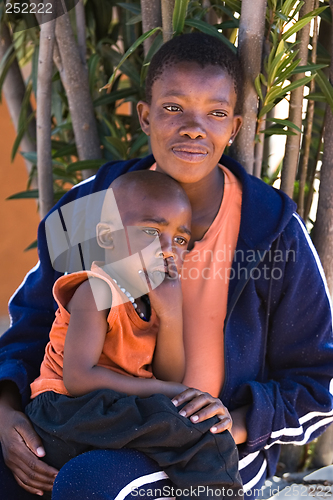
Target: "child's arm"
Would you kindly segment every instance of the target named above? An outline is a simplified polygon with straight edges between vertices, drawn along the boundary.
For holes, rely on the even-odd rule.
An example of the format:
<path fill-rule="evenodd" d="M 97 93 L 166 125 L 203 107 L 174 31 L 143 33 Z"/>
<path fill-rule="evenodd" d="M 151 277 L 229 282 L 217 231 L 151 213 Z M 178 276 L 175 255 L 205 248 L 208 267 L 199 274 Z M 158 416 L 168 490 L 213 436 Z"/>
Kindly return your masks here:
<path fill-rule="evenodd" d="M 152 365 L 154 376 L 160 380 L 182 382 L 185 372 L 185 355 L 183 339 L 182 293 L 181 289 L 181 285 L 176 266 L 172 257 L 167 259 L 168 269 L 170 276 L 166 274 L 164 281 L 154 289 L 149 292 L 150 302 L 159 319 L 160 323 Z M 152 283 L 153 277 L 149 276 Z"/>
<path fill-rule="evenodd" d="M 111 293 L 107 284 L 100 279 L 94 284 L 94 296 L 88 279 L 79 286 L 69 304 L 71 316 L 65 343 L 64 352 L 63 378 L 65 386 L 71 395 L 78 396 L 99 389 L 107 388 L 130 395 L 137 395 L 145 398 L 156 393 L 161 393 L 171 398 L 184 390 L 185 386 L 181 384 L 153 379 L 143 379 L 119 374 L 106 368 L 97 366 L 103 347 L 107 330 L 107 317 L 109 310 L 98 310 L 94 299 L 97 293 L 102 298 L 103 304 L 107 300 L 111 305 Z"/>

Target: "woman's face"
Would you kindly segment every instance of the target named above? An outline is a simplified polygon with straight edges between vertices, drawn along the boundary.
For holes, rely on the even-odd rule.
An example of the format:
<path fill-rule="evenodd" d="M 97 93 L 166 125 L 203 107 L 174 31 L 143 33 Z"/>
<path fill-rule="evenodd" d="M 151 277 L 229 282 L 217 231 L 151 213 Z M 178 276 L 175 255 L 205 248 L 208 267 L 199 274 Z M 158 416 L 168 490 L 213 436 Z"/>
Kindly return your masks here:
<path fill-rule="evenodd" d="M 138 105 L 138 113 L 142 129 L 151 139 L 152 151 L 157 163 L 157 170 L 166 173 L 181 183 L 196 183 L 208 175 L 216 168 L 225 148 L 229 141 L 235 137 L 241 125 L 241 117 L 233 114 L 237 97 L 235 92 L 233 79 L 223 70 L 216 66 L 207 66 L 203 68 L 196 63 L 184 62 L 167 67 L 162 74 L 154 83 L 152 89 L 152 100 L 150 105 L 141 101 Z"/>

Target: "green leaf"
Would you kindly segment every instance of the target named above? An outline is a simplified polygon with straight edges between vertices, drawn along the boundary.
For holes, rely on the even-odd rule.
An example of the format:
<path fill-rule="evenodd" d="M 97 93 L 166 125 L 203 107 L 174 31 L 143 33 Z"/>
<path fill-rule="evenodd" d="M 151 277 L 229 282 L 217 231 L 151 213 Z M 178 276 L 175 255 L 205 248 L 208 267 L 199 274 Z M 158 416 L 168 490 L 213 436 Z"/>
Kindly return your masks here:
<path fill-rule="evenodd" d="M 98 65 L 100 61 L 100 56 L 96 53 L 91 55 L 88 62 L 88 63 L 89 86 L 90 92 L 92 95 L 96 79 L 95 74 L 96 76 L 96 70 Z"/>
<path fill-rule="evenodd" d="M 275 78 L 278 67 L 279 64 L 284 55 L 284 51 L 280 51 L 275 57 L 272 62 L 272 63 L 268 69 L 267 83 L 269 87 L 270 87 Z"/>
<path fill-rule="evenodd" d="M 32 112 L 30 116 L 25 122 L 18 130 L 18 133 L 13 146 L 11 156 L 11 161 L 13 162 L 21 142 L 28 128 L 29 123 L 33 120 L 35 116 L 35 112 Z"/>
<path fill-rule="evenodd" d="M 223 3 L 225 3 L 225 5 L 229 6 L 232 10 L 237 12 L 240 13 L 241 9 L 241 1 L 239 0 L 227 0 Z"/>
<path fill-rule="evenodd" d="M 293 123 L 287 119 L 270 118 L 266 118 L 266 121 L 272 122 L 283 125 L 283 126 L 287 126 L 291 128 L 292 128 L 298 132 L 302 132 L 300 128 L 298 127 Z"/>
<path fill-rule="evenodd" d="M 137 95 L 138 91 L 138 90 L 131 87 L 126 89 L 118 90 L 102 96 L 93 101 L 93 103 L 94 107 L 108 105 L 125 98 Z"/>
<path fill-rule="evenodd" d="M 16 54 L 14 51 L 8 58 L 4 66 L 0 76 L 0 104 L 1 102 L 2 94 L 2 90 L 3 84 L 7 75 L 8 71 L 16 58 Z"/>
<path fill-rule="evenodd" d="M 261 118 L 266 114 L 274 107 L 275 103 L 273 102 L 271 103 L 269 103 L 264 106 L 263 107 L 260 111 L 258 117 L 259 118 Z"/>
<path fill-rule="evenodd" d="M 51 136 L 59 134 L 59 132 L 61 132 L 67 130 L 71 130 L 72 128 L 72 123 L 68 122 L 70 123 L 64 123 L 59 125 L 52 130 L 51 135 Z"/>
<path fill-rule="evenodd" d="M 303 1 L 299 1 L 299 2 L 296 6 L 292 14 L 292 18 L 290 20 L 295 18 L 305 3 L 305 1 L 301 0 Z"/>
<path fill-rule="evenodd" d="M 108 138 L 104 136 L 100 136 L 100 140 L 105 149 L 110 153 L 111 153 L 113 159 L 120 160 L 122 160 L 123 159 L 119 152 L 107 139 Z"/>
<path fill-rule="evenodd" d="M 117 151 L 122 159 L 126 159 L 127 155 L 128 146 L 126 142 L 117 137 L 108 136 L 106 139 Z"/>
<path fill-rule="evenodd" d="M 175 4 L 173 12 L 173 21 L 172 19 L 174 35 L 179 35 L 183 31 L 186 15 L 188 3 L 189 0 L 175 0 Z"/>
<path fill-rule="evenodd" d="M 227 29 L 239 28 L 239 20 L 235 19 L 233 20 L 231 20 L 220 23 L 222 24 L 217 24 L 215 25 L 217 29 L 222 29 L 220 30 Z"/>
<path fill-rule="evenodd" d="M 149 65 L 151 60 L 153 56 L 159 49 L 162 46 L 163 42 L 163 37 L 162 33 L 159 33 L 154 39 L 144 60 L 142 66 L 140 78 L 140 87 L 144 87 L 145 80 Z"/>
<path fill-rule="evenodd" d="M 279 72 L 281 72 L 285 70 L 288 66 L 292 64 L 293 60 L 296 56 L 298 53 L 298 51 L 296 51 L 289 53 L 281 62 L 281 63 L 279 66 Z M 300 59 L 298 59 L 297 61 L 299 64 Z"/>
<path fill-rule="evenodd" d="M 2 58 L 0 62 L 0 72 L 1 74 L 8 60 L 13 53 L 16 55 L 15 50 L 15 46 L 13 42 L 8 48 Z"/>
<path fill-rule="evenodd" d="M 20 154 L 26 159 L 32 163 L 32 164 L 37 165 L 37 152 L 35 151 L 33 152 L 21 152 Z M 57 165 L 62 167 L 64 166 L 63 162 L 53 159 L 52 161 L 52 165 Z"/>
<path fill-rule="evenodd" d="M 306 96 L 305 95 L 305 99 L 312 100 L 320 102 L 327 102 L 326 97 L 325 98 L 324 94 L 317 92 L 313 93 L 311 93 Z"/>
<path fill-rule="evenodd" d="M 263 97 L 261 86 L 260 75 L 259 73 L 255 79 L 254 83 L 257 93 L 261 100 L 262 101 L 264 100 Z"/>
<path fill-rule="evenodd" d="M 95 31 L 98 39 L 100 39 L 107 35 L 109 27 L 112 21 L 112 14 L 113 6 L 111 2 L 104 0 L 103 1 L 99 0 L 88 0 L 92 5 L 94 15 L 95 27 Z"/>
<path fill-rule="evenodd" d="M 281 11 L 283 15 L 289 16 L 297 0 L 284 0 L 286 1 L 282 2 L 282 6 Z"/>
<path fill-rule="evenodd" d="M 68 173 L 72 173 L 88 169 L 99 169 L 106 162 L 105 159 L 96 159 L 94 160 L 83 160 L 72 163 L 67 166 L 66 171 Z"/>
<path fill-rule="evenodd" d="M 195 28 L 204 33 L 209 34 L 213 36 L 215 36 L 225 43 L 234 53 L 237 53 L 237 50 L 235 46 L 221 33 L 214 27 L 203 21 L 195 19 L 188 19 L 185 21 L 185 25 Z"/>
<path fill-rule="evenodd" d="M 299 31 L 315 17 L 325 10 L 328 6 L 324 6 L 326 7 L 321 7 L 315 10 L 304 16 L 300 19 L 289 29 L 282 35 L 282 40 L 286 40 L 292 35 L 298 32 Z"/>
<path fill-rule="evenodd" d="M 140 134 L 135 140 L 132 144 L 128 154 L 129 157 L 133 157 L 134 154 L 139 150 L 146 144 L 148 143 L 148 139 L 145 133 L 143 132 L 140 133 Z"/>
<path fill-rule="evenodd" d="M 59 71 L 56 71 L 52 78 L 52 82 L 55 82 L 60 81 L 60 75 Z"/>
<path fill-rule="evenodd" d="M 275 80 L 274 85 L 277 85 L 289 79 L 293 73 L 293 72 L 297 67 L 299 63 L 300 59 L 298 59 L 291 64 L 283 71 L 281 72 L 279 77 Z"/>
<path fill-rule="evenodd" d="M 269 93 L 269 101 L 274 100 L 274 102 L 277 98 L 285 96 L 285 94 L 294 90 L 299 87 L 303 86 L 310 82 L 314 77 L 314 75 L 310 75 L 312 76 L 305 77 L 298 80 L 282 88 L 283 87 L 272 88 L 272 89 Z"/>
<path fill-rule="evenodd" d="M 286 22 L 288 22 L 288 17 L 281 12 L 277 11 L 276 14 L 277 17 L 282 20 Z"/>
<path fill-rule="evenodd" d="M 22 156 L 33 164 L 37 165 L 37 152 L 35 151 L 31 151 L 33 152 L 20 152 L 21 156 Z"/>
<path fill-rule="evenodd" d="M 31 64 L 32 68 L 31 71 L 31 75 L 33 91 L 35 95 L 36 98 L 37 94 L 37 88 L 38 68 L 39 49 L 39 45 L 38 44 L 35 48 Z"/>
<path fill-rule="evenodd" d="M 128 26 L 136 24 L 140 22 L 142 22 L 142 17 L 141 13 L 137 15 L 132 17 L 126 24 Z"/>
<path fill-rule="evenodd" d="M 141 35 L 135 42 L 126 52 L 119 62 L 109 80 L 107 85 L 102 88 L 103 89 L 108 88 L 106 89 L 111 89 L 113 83 L 116 77 L 117 72 L 122 65 L 133 52 L 147 39 L 151 36 L 158 31 L 160 31 L 163 29 L 160 27 L 156 27 Z"/>
<path fill-rule="evenodd" d="M 125 60 L 122 65 L 121 72 L 129 77 L 135 85 L 136 84 L 139 88 L 140 84 L 140 78 L 139 73 L 137 67 L 128 60 Z M 105 59 L 109 59 L 113 66 L 117 66 L 120 62 L 122 60 L 123 54 L 109 47 L 103 46 L 102 51 L 102 55 Z M 119 82 L 120 75 L 117 75 L 114 82 L 113 86 L 116 87 L 114 90 L 118 90 L 117 89 Z"/>
<path fill-rule="evenodd" d="M 232 10 L 231 10 L 223 5 L 214 5 L 214 9 L 217 10 L 215 9 L 221 10 L 229 17 L 235 22 L 238 22 L 239 25 L 239 19 L 235 18 Z M 218 26 L 220 26 L 219 24 Z"/>
<path fill-rule="evenodd" d="M 25 123 L 27 119 L 27 116 L 30 105 L 30 98 L 32 90 L 32 82 L 30 81 L 27 86 L 25 92 L 22 102 L 21 107 L 20 113 L 18 121 L 18 130 L 25 126 Z"/>
<path fill-rule="evenodd" d="M 29 245 L 29 246 L 24 249 L 24 252 L 29 251 L 29 250 L 37 248 L 37 238 L 36 240 Z"/>
<path fill-rule="evenodd" d="M 74 177 L 63 168 L 55 167 L 53 169 L 53 179 L 57 180 L 61 180 L 65 182 L 71 182 L 73 185 L 74 183 Z"/>
<path fill-rule="evenodd" d="M 292 74 L 302 73 L 308 72 L 306 71 L 316 72 L 320 69 L 322 69 L 328 66 L 327 64 L 308 64 L 304 66 L 298 66 L 293 70 Z"/>
<path fill-rule="evenodd" d="M 28 190 L 17 193 L 12 195 L 5 199 L 8 199 L 6 200 L 17 199 L 27 199 L 38 198 L 38 189 L 31 189 L 33 190 Z"/>
<path fill-rule="evenodd" d="M 296 135 L 295 132 L 293 132 L 289 130 L 285 130 L 285 129 L 280 127 L 276 127 L 272 126 L 264 130 L 263 132 L 266 136 L 277 135 Z"/>
<path fill-rule="evenodd" d="M 137 5 L 139 4 L 129 3 L 117 3 L 117 5 L 127 10 L 136 15 L 141 14 L 141 8 Z"/>
<path fill-rule="evenodd" d="M 322 71 L 323 70 L 318 70 L 316 77 L 316 81 L 318 84 L 323 94 L 333 113 L 333 88 L 330 82 L 326 76 Z"/>
<path fill-rule="evenodd" d="M 55 151 L 57 152 L 53 153 L 52 158 L 60 158 L 66 156 L 72 156 L 72 155 L 76 156 L 78 155 L 77 151 L 76 144 L 68 144 L 63 147 Z"/>

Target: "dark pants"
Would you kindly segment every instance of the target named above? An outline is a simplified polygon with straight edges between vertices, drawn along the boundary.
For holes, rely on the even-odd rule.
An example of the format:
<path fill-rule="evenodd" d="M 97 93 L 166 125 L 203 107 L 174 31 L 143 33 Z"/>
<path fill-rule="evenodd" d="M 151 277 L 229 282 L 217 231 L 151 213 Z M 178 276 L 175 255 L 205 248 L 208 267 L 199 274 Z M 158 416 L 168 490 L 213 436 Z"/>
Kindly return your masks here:
<path fill-rule="evenodd" d="M 139 398 L 135 396 L 128 396 L 109 390 L 101 390 L 76 398 L 72 398 L 50 392 L 41 394 L 28 405 L 26 412 L 43 441 L 46 452 L 45 461 L 58 468 L 75 456 L 93 449 L 118 449 L 126 447 L 141 451 L 154 460 L 168 475 L 173 483 L 179 488 L 206 486 L 217 489 L 228 488 L 235 491 L 233 497 L 238 497 L 238 489 L 242 488 L 238 468 L 238 458 L 237 449 L 229 431 L 215 435 L 208 431 L 217 419 L 210 419 L 194 425 L 190 420 L 179 415 L 178 411 L 168 398 L 159 394 L 146 398 Z"/>

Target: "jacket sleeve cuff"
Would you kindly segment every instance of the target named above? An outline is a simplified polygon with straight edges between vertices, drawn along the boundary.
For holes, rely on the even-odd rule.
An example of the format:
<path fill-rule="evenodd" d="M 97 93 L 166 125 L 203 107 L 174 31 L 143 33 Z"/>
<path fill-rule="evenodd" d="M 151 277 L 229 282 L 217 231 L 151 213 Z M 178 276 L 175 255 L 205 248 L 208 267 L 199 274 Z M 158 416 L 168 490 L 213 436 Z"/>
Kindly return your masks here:
<path fill-rule="evenodd" d="M 271 384 L 263 384 L 256 382 L 251 382 L 243 385 L 238 391 L 234 400 L 234 401 L 238 407 L 248 405 L 250 405 L 246 415 L 247 441 L 242 446 L 242 450 L 246 453 L 252 453 L 261 450 L 266 444 L 271 435 L 275 411 L 272 401 L 266 386 Z M 272 390 L 272 386 L 268 389 Z"/>
<path fill-rule="evenodd" d="M 30 386 L 27 379 L 27 373 L 22 363 L 17 361 L 11 360 L 9 361 L 5 361 L 0 364 L 0 382 L 5 381 L 10 381 L 14 382 L 17 386 L 21 395 L 22 399 L 22 405 L 24 408 L 30 399 Z"/>

